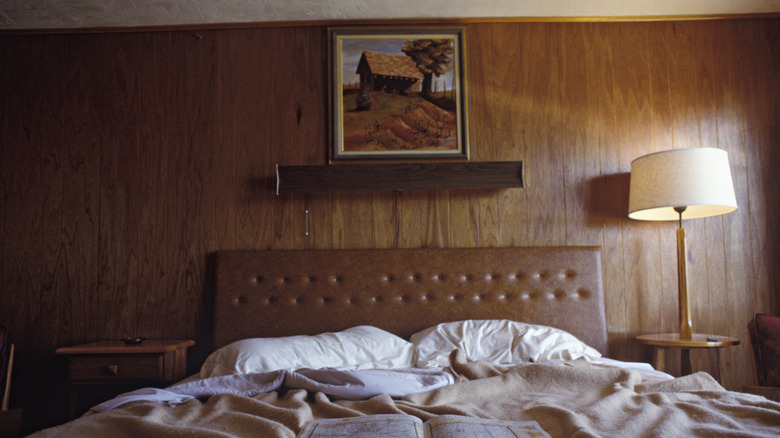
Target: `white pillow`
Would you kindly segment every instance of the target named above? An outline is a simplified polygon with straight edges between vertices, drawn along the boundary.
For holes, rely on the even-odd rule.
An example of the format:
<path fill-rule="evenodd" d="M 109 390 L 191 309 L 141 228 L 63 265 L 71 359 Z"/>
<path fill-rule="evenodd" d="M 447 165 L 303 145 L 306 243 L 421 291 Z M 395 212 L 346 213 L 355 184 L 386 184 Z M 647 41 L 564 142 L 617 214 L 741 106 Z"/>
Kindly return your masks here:
<path fill-rule="evenodd" d="M 580 358 L 595 360 L 602 356 L 598 351 L 580 341 L 574 336 L 562 330 L 546 326 L 529 324 L 507 320 L 467 320 L 458 322 L 442 323 L 414 334 L 409 340 L 415 345 L 416 363 L 419 368 L 449 366 L 449 354 L 456 348 L 463 351 L 467 359 L 488 361 L 497 364 L 515 364 L 523 362 L 531 362 L 540 363 L 552 360 L 572 360 Z"/>
<path fill-rule="evenodd" d="M 201 378 L 225 375 L 264 372 L 279 370 L 294 370 L 304 368 L 318 369 L 323 368 L 354 369 L 389 368 L 408 368 L 414 366 L 414 349 L 412 344 L 399 337 L 378 328 L 369 326 L 358 326 L 340 332 L 319 334 L 314 336 L 297 336 L 273 338 L 253 338 L 234 342 L 213 352 L 206 360 L 201 369 Z"/>

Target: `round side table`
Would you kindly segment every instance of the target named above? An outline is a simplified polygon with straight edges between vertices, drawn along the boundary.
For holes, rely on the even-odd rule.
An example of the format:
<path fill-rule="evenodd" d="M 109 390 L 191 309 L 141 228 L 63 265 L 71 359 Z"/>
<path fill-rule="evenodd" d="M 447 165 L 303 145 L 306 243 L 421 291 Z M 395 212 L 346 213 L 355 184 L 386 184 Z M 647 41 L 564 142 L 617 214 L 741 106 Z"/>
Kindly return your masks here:
<path fill-rule="evenodd" d="M 701 348 L 707 349 L 709 357 L 710 367 L 710 371 L 713 377 L 721 384 L 720 369 L 720 357 L 719 352 L 721 348 L 738 345 L 740 343 L 739 339 L 727 336 L 700 334 L 695 333 L 690 340 L 680 339 L 679 333 L 664 333 L 662 334 L 655 334 L 641 335 L 636 338 L 640 343 L 654 347 L 653 356 L 654 367 L 659 371 L 664 371 L 665 355 L 666 349 L 680 349 L 681 353 L 681 374 L 686 375 L 691 374 L 692 370 L 690 359 L 690 350 Z"/>

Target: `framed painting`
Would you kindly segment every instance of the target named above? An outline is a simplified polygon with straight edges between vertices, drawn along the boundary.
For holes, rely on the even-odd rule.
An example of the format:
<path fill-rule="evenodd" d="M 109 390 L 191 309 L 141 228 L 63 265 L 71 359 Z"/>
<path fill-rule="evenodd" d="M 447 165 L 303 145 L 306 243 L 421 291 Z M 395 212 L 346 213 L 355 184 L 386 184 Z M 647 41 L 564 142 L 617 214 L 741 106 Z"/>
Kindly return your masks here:
<path fill-rule="evenodd" d="M 395 27 L 391 28 L 329 28 L 331 69 L 331 129 L 332 147 L 331 160 L 391 160 L 406 161 L 424 159 L 468 160 L 470 151 L 466 61 L 466 27 Z"/>

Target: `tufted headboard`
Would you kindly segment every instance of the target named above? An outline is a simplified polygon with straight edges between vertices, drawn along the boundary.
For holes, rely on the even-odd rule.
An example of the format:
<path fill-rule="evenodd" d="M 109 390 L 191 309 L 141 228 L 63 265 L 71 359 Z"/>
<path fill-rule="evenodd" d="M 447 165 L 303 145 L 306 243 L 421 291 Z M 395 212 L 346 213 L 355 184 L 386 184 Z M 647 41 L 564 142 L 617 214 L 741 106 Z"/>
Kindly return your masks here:
<path fill-rule="evenodd" d="M 466 319 L 507 319 L 551 326 L 566 330 L 605 354 L 607 341 L 601 255 L 599 247 L 536 247 L 528 248 L 400 249 L 226 251 L 216 253 L 216 286 L 214 336 L 215 348 L 243 338 L 284 336 L 342 330 L 357 325 L 373 325 L 406 338 L 420 330 L 438 323 Z"/>

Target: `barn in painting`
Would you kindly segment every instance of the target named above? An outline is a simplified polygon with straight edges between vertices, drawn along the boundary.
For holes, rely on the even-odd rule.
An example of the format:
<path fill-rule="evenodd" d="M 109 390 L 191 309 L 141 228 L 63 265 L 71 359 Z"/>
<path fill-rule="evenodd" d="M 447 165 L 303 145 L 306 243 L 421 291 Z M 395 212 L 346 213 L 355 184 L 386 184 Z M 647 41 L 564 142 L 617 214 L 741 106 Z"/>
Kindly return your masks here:
<path fill-rule="evenodd" d="M 370 91 L 385 91 L 389 93 L 396 93 L 403 94 L 415 85 L 418 91 L 420 82 L 424 77 L 410 56 L 403 55 L 395 55 L 369 51 L 363 51 L 356 71 L 360 78 L 360 89 Z"/>

